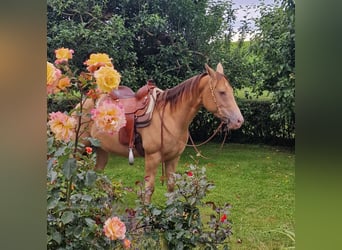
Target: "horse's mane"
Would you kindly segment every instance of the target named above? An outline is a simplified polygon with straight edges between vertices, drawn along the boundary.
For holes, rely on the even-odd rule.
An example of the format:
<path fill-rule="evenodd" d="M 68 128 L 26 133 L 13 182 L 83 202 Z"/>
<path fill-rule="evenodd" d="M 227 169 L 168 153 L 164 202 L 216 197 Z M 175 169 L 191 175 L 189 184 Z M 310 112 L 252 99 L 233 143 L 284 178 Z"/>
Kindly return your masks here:
<path fill-rule="evenodd" d="M 198 83 L 199 83 L 201 78 L 207 74 L 208 73 L 204 73 L 192 77 L 184 81 L 178 85 L 170 89 L 165 90 L 158 98 L 158 102 L 157 105 L 160 106 L 164 106 L 169 103 L 172 111 L 178 104 L 182 102 L 183 98 L 187 98 L 191 99 L 193 95 L 198 95 L 199 93 Z"/>

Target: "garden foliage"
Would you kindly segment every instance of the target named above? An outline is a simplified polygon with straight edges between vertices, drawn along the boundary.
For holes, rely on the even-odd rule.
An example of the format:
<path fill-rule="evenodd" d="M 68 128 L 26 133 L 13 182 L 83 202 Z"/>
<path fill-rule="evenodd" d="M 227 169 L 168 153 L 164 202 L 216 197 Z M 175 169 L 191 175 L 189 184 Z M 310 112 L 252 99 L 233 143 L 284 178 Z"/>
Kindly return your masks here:
<path fill-rule="evenodd" d="M 204 205 L 202 201 L 206 194 L 214 187 L 207 179 L 205 175 L 205 168 L 200 169 L 195 166 L 189 166 L 189 171 L 183 175 L 179 174 L 174 175 L 176 187 L 174 192 L 167 194 L 168 199 L 165 207 L 157 207 L 152 204 L 144 204 L 145 196 L 144 187 L 137 182 L 139 199 L 136 208 L 127 208 L 125 214 L 120 207 L 124 206 L 124 192 L 121 184 L 107 178 L 103 173 L 94 171 L 96 156 L 93 151 L 101 143 L 93 138 L 85 138 L 81 141 L 80 118 L 84 115 L 89 115 L 93 121 L 93 125 L 105 132 L 112 133 L 117 133 L 121 127 L 125 125 L 125 118 L 121 108 L 113 102 L 103 102 L 95 107 L 90 114 L 83 114 L 83 104 L 86 98 L 97 98 L 99 93 L 104 94 L 118 87 L 121 79 L 120 73 L 116 71 L 108 55 L 102 53 L 92 54 L 86 62 L 88 72 L 82 72 L 76 77 L 68 62 L 73 58 L 74 51 L 66 48 L 55 49 L 56 59 L 54 64 L 47 62 L 47 94 L 51 96 L 65 92 L 72 88 L 78 99 L 79 105 L 67 112 L 54 111 L 49 113 L 47 137 L 48 150 L 47 155 L 47 249 L 128 249 L 132 247 L 136 249 L 189 249 L 200 246 L 211 249 L 216 249 L 222 243 L 227 250 L 226 240 L 231 233 L 231 226 L 227 216 L 229 211 L 229 204 L 221 208 L 210 202 L 213 212 L 206 227 L 204 227 L 198 207 Z M 84 140 L 88 140 L 92 146 L 84 146 Z"/>

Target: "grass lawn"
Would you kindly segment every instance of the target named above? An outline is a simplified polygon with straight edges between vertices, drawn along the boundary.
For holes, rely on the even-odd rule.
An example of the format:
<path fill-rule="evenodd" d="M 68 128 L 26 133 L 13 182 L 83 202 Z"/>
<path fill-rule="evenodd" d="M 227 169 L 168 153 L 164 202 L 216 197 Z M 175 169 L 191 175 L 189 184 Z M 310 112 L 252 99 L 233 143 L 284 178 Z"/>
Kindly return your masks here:
<path fill-rule="evenodd" d="M 294 152 L 286 149 L 259 145 L 226 144 L 221 151 L 220 144 L 209 143 L 199 148 L 206 159 L 196 157 L 199 166 L 205 166 L 208 179 L 214 182 L 215 188 L 206 196 L 206 201 L 213 201 L 217 204 L 231 203 L 232 207 L 228 216 L 232 221 L 232 228 L 233 234 L 230 238 L 230 249 L 287 249 L 295 244 L 287 234 L 294 231 L 295 225 L 294 213 L 295 209 L 295 157 Z M 105 171 L 106 175 L 117 181 L 121 181 L 128 191 L 124 199 L 126 207 L 135 207 L 136 194 L 129 189 L 135 189 L 135 182 L 144 178 L 144 164 L 142 158 L 136 158 L 133 166 L 128 165 L 128 159 L 112 156 Z M 180 172 L 185 171 L 188 165 L 194 162 L 195 151 L 188 147 L 181 157 L 177 171 Z M 159 205 L 164 205 L 165 200 L 166 185 L 162 186 L 160 182 L 157 182 L 155 192 L 152 198 L 152 202 Z M 204 208 L 200 211 L 205 222 L 209 209 Z M 158 179 L 162 172 L 159 171 Z"/>
<path fill-rule="evenodd" d="M 251 87 L 244 87 L 240 89 L 235 89 L 234 97 L 241 99 L 246 99 L 245 93 L 247 92 L 252 100 L 266 101 L 270 101 L 272 98 L 272 93 L 269 92 L 265 90 L 266 91 L 263 91 L 262 95 L 257 97 L 254 93 Z"/>

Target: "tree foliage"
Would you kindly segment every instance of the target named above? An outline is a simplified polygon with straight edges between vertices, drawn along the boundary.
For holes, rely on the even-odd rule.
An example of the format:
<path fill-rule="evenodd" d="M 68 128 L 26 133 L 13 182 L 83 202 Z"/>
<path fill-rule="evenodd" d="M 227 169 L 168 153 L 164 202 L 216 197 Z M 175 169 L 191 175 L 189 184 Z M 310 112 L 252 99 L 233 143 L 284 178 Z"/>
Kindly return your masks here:
<path fill-rule="evenodd" d="M 58 0 L 48 0 L 48 59 L 53 57 L 53 48 L 66 47 L 73 48 L 80 59 L 75 63 L 76 68 L 81 68 L 83 61 L 94 51 L 106 53 L 113 56 L 113 63 L 123 75 L 123 84 L 136 88 L 142 85 L 150 78 L 154 79 L 159 87 L 168 88 L 176 85 L 187 78 L 198 73 L 203 67 L 205 62 L 209 62 L 211 57 L 211 47 L 210 42 L 220 37 L 223 31 L 232 26 L 233 14 L 231 3 L 226 1 L 190 0 L 176 0 L 172 1 L 162 0 L 107 0 L 103 1 L 89 0 L 82 1 L 70 0 L 66 1 Z"/>
<path fill-rule="evenodd" d="M 295 2 L 292 0 L 282 0 L 279 4 L 270 6 L 263 4 L 259 6 L 261 17 L 256 20 L 257 34 L 254 40 L 253 51 L 258 57 L 255 57 L 256 69 L 255 75 L 258 83 L 256 86 L 259 91 L 267 90 L 273 93 L 272 109 L 271 118 L 279 121 L 285 124 L 290 128 L 294 128 L 295 118 L 295 30 Z"/>

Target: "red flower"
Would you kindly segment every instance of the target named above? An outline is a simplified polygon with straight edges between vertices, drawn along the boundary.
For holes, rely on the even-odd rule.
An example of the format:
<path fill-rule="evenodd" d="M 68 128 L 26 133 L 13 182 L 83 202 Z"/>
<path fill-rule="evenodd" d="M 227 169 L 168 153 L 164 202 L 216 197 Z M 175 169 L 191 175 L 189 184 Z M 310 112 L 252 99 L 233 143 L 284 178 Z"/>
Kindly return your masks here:
<path fill-rule="evenodd" d="M 131 246 L 131 241 L 129 239 L 125 238 L 123 241 L 124 250 L 125 249 L 129 249 Z"/>
<path fill-rule="evenodd" d="M 188 171 L 187 174 L 190 178 L 191 177 L 193 176 L 193 173 L 190 171 Z"/>
<path fill-rule="evenodd" d="M 92 148 L 90 147 L 86 147 L 85 149 L 87 154 L 91 154 L 92 152 Z"/>
<path fill-rule="evenodd" d="M 223 222 L 226 220 L 227 220 L 227 215 L 225 214 L 224 213 L 221 217 L 220 221 Z"/>

